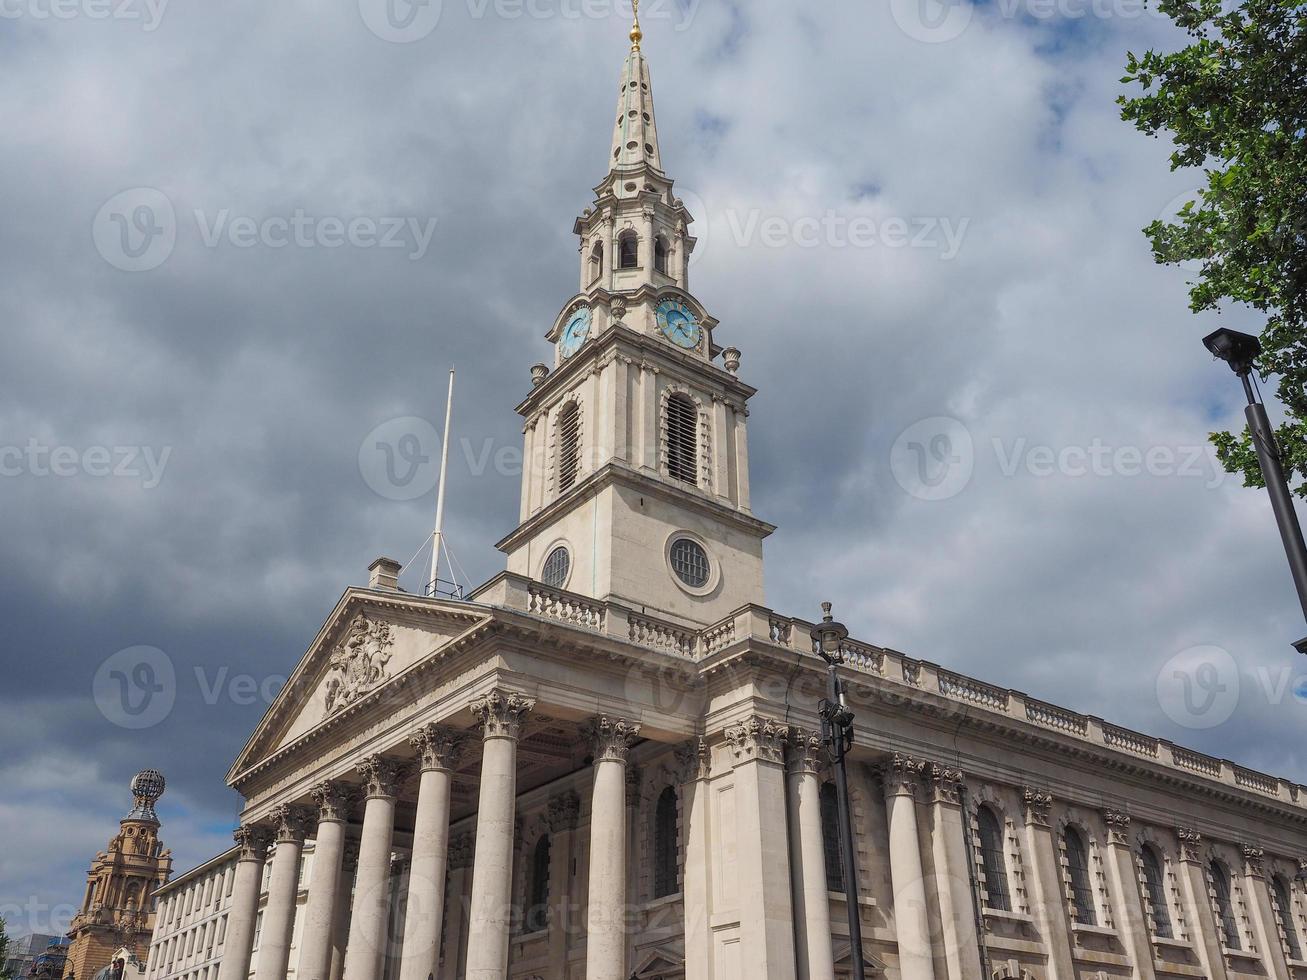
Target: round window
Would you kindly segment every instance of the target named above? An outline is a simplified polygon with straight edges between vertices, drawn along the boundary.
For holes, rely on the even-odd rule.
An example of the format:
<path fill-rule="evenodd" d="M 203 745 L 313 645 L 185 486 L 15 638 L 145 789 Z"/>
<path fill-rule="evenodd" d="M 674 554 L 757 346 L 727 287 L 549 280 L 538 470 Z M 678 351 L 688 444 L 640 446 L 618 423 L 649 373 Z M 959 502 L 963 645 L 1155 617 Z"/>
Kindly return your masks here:
<path fill-rule="evenodd" d="M 671 565 L 678 578 L 689 587 L 697 589 L 702 588 L 708 583 L 710 575 L 710 566 L 707 554 L 701 545 L 688 538 L 680 538 L 673 543 L 670 553 Z"/>
<path fill-rule="evenodd" d="M 570 569 L 570 556 L 566 547 L 561 545 L 556 547 L 550 552 L 545 561 L 542 572 L 542 583 L 553 588 L 561 588 L 567 580 Z"/>

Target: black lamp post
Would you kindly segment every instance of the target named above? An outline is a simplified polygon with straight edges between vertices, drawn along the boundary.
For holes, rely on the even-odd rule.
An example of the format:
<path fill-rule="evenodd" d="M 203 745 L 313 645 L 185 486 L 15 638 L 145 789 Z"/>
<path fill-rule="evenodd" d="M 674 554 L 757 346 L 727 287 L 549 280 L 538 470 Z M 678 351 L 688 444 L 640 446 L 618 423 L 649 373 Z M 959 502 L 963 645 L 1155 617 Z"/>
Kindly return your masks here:
<path fill-rule="evenodd" d="M 1269 494 L 1303 612 L 1307 618 L 1307 549 L 1282 466 L 1279 450 L 1264 407 L 1250 378 L 1255 358 L 1262 352 L 1258 337 L 1223 328 L 1205 337 L 1203 343 L 1212 354 L 1228 363 L 1242 383 L 1248 402 L 1245 412 L 1253 443 L 1257 452 L 1263 477 Z M 1293 645 L 1299 652 L 1307 654 L 1307 636 Z"/>
<path fill-rule="evenodd" d="M 853 727 L 854 715 L 845 702 L 843 686 L 838 674 L 838 667 L 844 660 L 844 641 L 848 636 L 847 628 L 832 619 L 830 602 L 822 602 L 823 620 L 814 630 L 817 650 L 828 667 L 828 696 L 820 702 L 819 711 L 822 721 L 822 738 L 830 752 L 835 768 L 840 840 L 851 949 L 851 958 L 854 980 L 865 980 L 858 894 L 857 871 L 845 759 L 854 739 Z"/>

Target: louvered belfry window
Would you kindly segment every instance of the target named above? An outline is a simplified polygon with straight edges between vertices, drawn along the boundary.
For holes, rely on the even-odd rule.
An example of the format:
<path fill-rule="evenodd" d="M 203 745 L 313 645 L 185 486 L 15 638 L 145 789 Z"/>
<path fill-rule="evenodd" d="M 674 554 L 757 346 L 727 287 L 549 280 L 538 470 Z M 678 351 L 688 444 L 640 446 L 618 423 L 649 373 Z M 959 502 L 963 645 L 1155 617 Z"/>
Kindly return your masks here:
<path fill-rule="evenodd" d="M 687 395 L 677 393 L 668 398 L 666 413 L 666 444 L 669 475 L 675 479 L 698 486 L 698 451 L 697 442 L 698 412 L 696 404 Z"/>
<path fill-rule="evenodd" d="M 580 452 L 580 411 L 576 402 L 569 402 L 560 412 L 558 422 L 558 489 L 560 493 L 569 489 L 575 484 L 579 470 Z"/>

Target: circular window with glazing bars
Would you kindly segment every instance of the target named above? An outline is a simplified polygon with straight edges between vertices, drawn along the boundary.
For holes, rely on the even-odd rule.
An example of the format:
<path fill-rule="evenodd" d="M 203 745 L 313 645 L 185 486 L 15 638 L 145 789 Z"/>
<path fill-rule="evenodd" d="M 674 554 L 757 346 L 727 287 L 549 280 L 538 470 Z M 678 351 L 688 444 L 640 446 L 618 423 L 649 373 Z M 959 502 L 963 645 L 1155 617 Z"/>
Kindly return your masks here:
<path fill-rule="evenodd" d="M 670 552 L 670 562 L 673 570 L 679 579 L 690 588 L 699 589 L 707 585 L 711 573 L 711 569 L 707 553 L 699 543 L 688 538 L 679 538 L 672 545 Z"/>
<path fill-rule="evenodd" d="M 553 588 L 560 588 L 566 583 L 570 569 L 570 556 L 568 550 L 565 546 L 559 545 L 549 553 L 544 563 L 542 571 L 542 583 Z"/>

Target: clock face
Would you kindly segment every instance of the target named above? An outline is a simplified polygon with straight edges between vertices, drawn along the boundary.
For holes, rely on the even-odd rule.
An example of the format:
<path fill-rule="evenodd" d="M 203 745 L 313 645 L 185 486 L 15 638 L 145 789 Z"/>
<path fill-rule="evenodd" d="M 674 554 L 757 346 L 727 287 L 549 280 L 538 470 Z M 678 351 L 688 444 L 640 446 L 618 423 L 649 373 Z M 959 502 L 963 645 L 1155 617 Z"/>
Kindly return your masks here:
<path fill-rule="evenodd" d="M 591 323 L 591 311 L 589 307 L 583 306 L 575 311 L 565 325 L 560 336 L 560 348 L 562 356 L 566 358 L 575 353 L 584 343 L 588 337 Z"/>
<path fill-rule="evenodd" d="M 702 330 L 692 310 L 679 299 L 668 299 L 659 304 L 656 311 L 658 325 L 663 334 L 676 345 L 686 349 L 693 349 L 698 346 L 702 335 Z"/>

